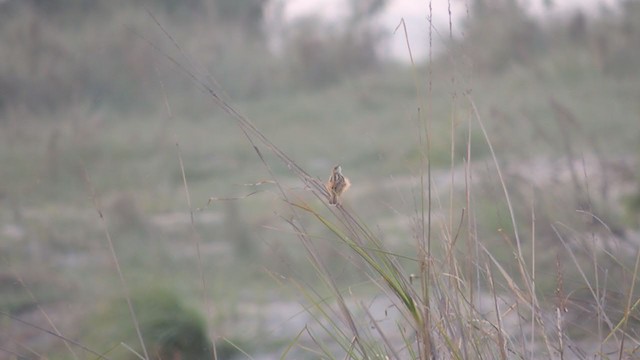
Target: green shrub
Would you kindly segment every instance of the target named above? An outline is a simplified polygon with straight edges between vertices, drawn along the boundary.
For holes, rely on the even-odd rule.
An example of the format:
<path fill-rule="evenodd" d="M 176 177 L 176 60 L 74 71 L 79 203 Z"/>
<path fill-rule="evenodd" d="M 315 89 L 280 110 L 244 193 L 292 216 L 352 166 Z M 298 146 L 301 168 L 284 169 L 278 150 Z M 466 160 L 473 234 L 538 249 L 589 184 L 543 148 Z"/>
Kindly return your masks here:
<path fill-rule="evenodd" d="M 155 289 L 137 292 L 132 297 L 132 303 L 148 355 L 152 359 L 204 359 L 213 358 L 212 351 L 212 344 L 208 336 L 204 318 L 196 311 L 185 304 L 178 295 L 169 291 Z M 137 337 L 134 323 L 124 299 L 111 300 L 99 315 L 97 320 L 91 323 L 93 341 L 95 348 L 104 351 L 115 349 L 110 357 L 118 359 L 137 359 L 136 355 L 130 350 L 118 345 L 125 344 L 140 354 L 144 353 Z M 98 342 L 103 345 L 98 347 Z"/>

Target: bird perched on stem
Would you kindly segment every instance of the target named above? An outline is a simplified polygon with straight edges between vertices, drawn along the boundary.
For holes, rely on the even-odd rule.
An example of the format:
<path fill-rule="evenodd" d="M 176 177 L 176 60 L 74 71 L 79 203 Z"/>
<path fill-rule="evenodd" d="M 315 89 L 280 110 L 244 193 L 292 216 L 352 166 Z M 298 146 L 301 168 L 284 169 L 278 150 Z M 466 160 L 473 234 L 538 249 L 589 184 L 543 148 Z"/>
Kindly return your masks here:
<path fill-rule="evenodd" d="M 348 178 L 344 177 L 342 174 L 342 170 L 340 164 L 333 167 L 331 175 L 325 186 L 329 194 L 329 204 L 333 205 L 337 205 L 339 202 L 339 197 L 349 188 L 351 184 Z"/>

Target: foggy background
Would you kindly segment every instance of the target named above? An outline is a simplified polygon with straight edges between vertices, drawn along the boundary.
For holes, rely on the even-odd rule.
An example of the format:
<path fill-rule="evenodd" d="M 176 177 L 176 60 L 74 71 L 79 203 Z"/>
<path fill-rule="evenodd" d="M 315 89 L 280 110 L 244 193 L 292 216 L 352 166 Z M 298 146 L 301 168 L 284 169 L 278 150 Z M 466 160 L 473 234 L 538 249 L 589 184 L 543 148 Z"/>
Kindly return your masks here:
<path fill-rule="evenodd" d="M 293 342 L 290 359 L 318 359 L 316 339 L 298 334 L 308 326 L 332 347 L 331 337 L 322 332 L 301 288 L 309 288 L 321 298 L 326 292 L 290 222 L 292 214 L 274 180 L 294 202 L 329 211 L 263 144 L 257 144 L 267 168 L 234 119 L 224 112 L 199 85 L 208 85 L 313 177 L 325 181 L 336 163 L 353 184 L 342 200 L 394 253 L 415 257 L 421 182 L 427 158 L 433 179 L 434 221 L 432 226 L 436 242 L 469 215 L 477 239 L 498 259 L 515 268 L 504 233 L 532 234 L 532 212 L 536 218 L 534 247 L 540 296 L 552 309 L 557 303 L 558 273 L 564 274 L 564 299 L 570 308 L 567 325 L 577 347 L 590 354 L 598 341 L 591 297 L 558 236 L 559 223 L 573 245 L 588 248 L 576 262 L 604 257 L 588 276 L 603 275 L 615 288 L 604 296 L 614 325 L 621 316 L 634 280 L 613 268 L 632 269 L 639 243 L 640 209 L 640 5 L 637 1 L 501 0 L 402 1 L 170 0 L 3 0 L 0 5 L 0 359 L 47 359 L 96 358 L 90 353 L 59 338 L 66 337 L 112 359 L 134 359 L 141 349 L 126 299 L 138 315 L 145 342 L 158 349 L 150 358 L 211 359 L 210 341 L 215 343 L 218 359 L 278 359 Z M 379 291 L 329 230 L 311 216 L 301 224 L 316 242 L 317 255 L 328 265 L 339 286 L 354 292 L 354 302 L 365 301 L 381 323 L 395 321 L 378 299 Z M 514 230 L 488 142 L 476 118 L 481 117 L 509 190 L 519 228 Z M 462 256 L 470 237 L 462 233 L 454 256 Z M 465 210 L 468 189 L 472 189 L 472 211 Z M 400 259 L 410 274 L 418 264 Z M 434 257 L 446 253 L 443 245 L 435 245 Z"/>

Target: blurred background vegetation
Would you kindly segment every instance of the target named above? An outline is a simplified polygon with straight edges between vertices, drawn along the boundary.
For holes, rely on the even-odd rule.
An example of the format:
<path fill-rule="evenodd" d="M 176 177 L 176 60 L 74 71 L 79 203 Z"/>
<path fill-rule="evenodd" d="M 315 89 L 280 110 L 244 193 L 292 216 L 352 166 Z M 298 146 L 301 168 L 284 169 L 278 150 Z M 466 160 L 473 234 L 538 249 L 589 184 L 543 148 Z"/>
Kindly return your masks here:
<path fill-rule="evenodd" d="M 502 259 L 511 258 L 500 233 L 512 226 L 496 175 L 490 168 L 490 154 L 467 98 L 474 99 L 501 163 L 505 167 L 522 233 L 530 232 L 530 210 L 536 211 L 540 269 L 557 267 L 556 253 L 562 250 L 554 225 L 565 224 L 578 244 L 581 234 L 597 234 L 600 246 L 618 259 L 609 266 L 627 266 L 638 248 L 640 220 L 640 2 L 621 0 L 606 6 L 594 1 L 587 10 L 554 13 L 557 1 L 540 1 L 541 11 L 534 15 L 524 0 L 452 0 L 453 15 L 441 14 L 430 33 L 427 1 L 422 8 L 422 42 L 410 46 L 428 48 L 430 36 L 437 51 L 410 64 L 408 55 L 389 53 L 389 41 L 404 41 L 403 30 L 383 27 L 380 19 L 395 0 L 338 1 L 346 16 L 329 19 L 310 14 L 289 17 L 284 0 L 109 0 L 0 0 L 0 311 L 0 354 L 55 358 L 85 357 L 81 350 L 35 328 L 8 319 L 7 314 L 60 333 L 112 358 L 134 358 L 129 348 L 141 352 L 98 212 L 104 218 L 145 336 L 158 358 L 198 359 L 210 353 L 213 338 L 220 358 L 233 358 L 246 352 L 258 358 L 276 358 L 312 317 L 302 309 L 296 291 L 282 279 L 293 277 L 311 285 L 318 281 L 299 242 L 283 220 L 290 216 L 260 159 L 234 122 L 215 106 L 192 78 L 209 83 L 311 174 L 325 180 L 333 164 L 340 163 L 354 185 L 346 200 L 397 253 L 412 254 L 421 158 L 420 115 L 429 118 L 431 139 L 429 153 L 442 203 L 436 209 L 443 222 L 458 222 L 446 202 L 452 188 L 451 204 L 464 205 L 463 164 L 474 163 L 474 217 L 480 239 Z M 312 222 L 303 225 L 321 241 L 320 252 L 343 286 L 366 283 L 327 230 Z M 295 198 L 312 200 L 284 166 L 273 164 L 273 172 Z M 553 301 L 556 273 L 541 273 L 539 292 Z M 575 302 L 587 302 L 579 285 L 571 286 L 578 274 L 566 269 L 566 292 L 576 291 Z M 574 316 L 582 339 L 589 339 L 589 319 Z M 192 225 L 179 157 L 182 162 L 195 217 Z"/>

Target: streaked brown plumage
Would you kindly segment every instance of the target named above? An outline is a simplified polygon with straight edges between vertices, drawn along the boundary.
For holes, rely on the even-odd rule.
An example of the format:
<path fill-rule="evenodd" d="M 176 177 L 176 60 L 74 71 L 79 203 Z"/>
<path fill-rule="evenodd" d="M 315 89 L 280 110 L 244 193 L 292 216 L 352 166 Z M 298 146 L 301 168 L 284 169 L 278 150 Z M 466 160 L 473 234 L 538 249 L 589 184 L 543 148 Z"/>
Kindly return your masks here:
<path fill-rule="evenodd" d="M 351 186 L 349 179 L 342 175 L 341 165 L 337 165 L 332 168 L 332 173 L 326 185 L 326 188 L 329 194 L 329 204 L 334 205 L 339 204 L 339 197 Z"/>

